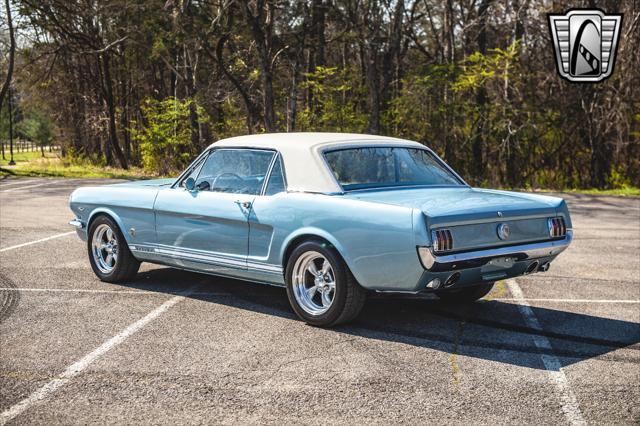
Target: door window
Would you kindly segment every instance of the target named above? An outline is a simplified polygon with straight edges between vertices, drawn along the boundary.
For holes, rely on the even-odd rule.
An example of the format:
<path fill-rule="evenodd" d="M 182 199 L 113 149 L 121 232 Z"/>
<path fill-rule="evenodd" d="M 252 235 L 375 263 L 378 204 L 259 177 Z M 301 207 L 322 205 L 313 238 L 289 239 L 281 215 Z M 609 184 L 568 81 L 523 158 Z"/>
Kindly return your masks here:
<path fill-rule="evenodd" d="M 190 170 L 184 175 L 179 184 L 179 186 L 183 188 L 185 187 L 185 183 L 188 178 L 192 178 L 195 180 L 199 174 L 202 167 L 206 159 L 206 154 L 200 158 L 194 163 L 190 166 Z"/>
<path fill-rule="evenodd" d="M 232 193 L 258 195 L 262 188 L 267 171 L 274 155 L 273 151 L 250 149 L 216 149 L 208 156 L 201 168 L 195 183 L 199 187 L 207 187 L 206 182 L 210 191 Z"/>
<path fill-rule="evenodd" d="M 273 195 L 281 192 L 285 192 L 286 188 L 281 160 L 280 156 L 278 156 L 272 169 L 270 175 L 266 188 L 265 195 Z"/>

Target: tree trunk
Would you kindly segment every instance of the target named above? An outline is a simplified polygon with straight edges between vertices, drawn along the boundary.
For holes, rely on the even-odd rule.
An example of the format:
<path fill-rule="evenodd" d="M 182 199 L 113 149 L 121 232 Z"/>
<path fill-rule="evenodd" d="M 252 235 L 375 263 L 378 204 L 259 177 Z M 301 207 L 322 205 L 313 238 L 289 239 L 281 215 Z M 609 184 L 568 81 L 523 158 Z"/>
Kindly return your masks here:
<path fill-rule="evenodd" d="M 5 0 L 5 4 L 7 17 L 7 21 L 9 32 L 10 45 L 9 52 L 7 75 L 0 91 L 0 111 L 1 111 L 4 99 L 7 93 L 12 80 L 12 76 L 14 67 L 14 61 L 16 45 L 13 26 L 11 13 L 10 4 L 9 0 Z"/>
<path fill-rule="evenodd" d="M 210 56 L 216 60 L 221 71 L 232 84 L 239 93 L 244 103 L 247 114 L 246 118 L 247 126 L 247 130 L 250 134 L 254 132 L 256 123 L 259 121 L 259 114 L 258 107 L 251 98 L 248 92 L 242 84 L 226 67 L 223 56 L 225 43 L 229 39 L 229 35 L 225 33 L 218 41 L 215 51 L 215 56 L 212 55 L 206 44 L 205 45 L 205 50 Z"/>
<path fill-rule="evenodd" d="M 273 88 L 273 75 L 272 71 L 273 63 L 273 23 L 275 11 L 275 7 L 273 1 L 268 1 L 266 7 L 267 11 L 265 17 L 265 0 L 256 0 L 256 11 L 257 15 L 254 15 L 250 7 L 249 2 L 245 2 L 243 10 L 247 21 L 250 25 L 252 34 L 255 41 L 259 59 L 260 78 L 263 92 L 263 115 L 265 130 L 268 132 L 275 132 L 277 128 L 276 124 L 275 103 L 275 98 Z"/>
<path fill-rule="evenodd" d="M 104 96 L 108 114 L 108 139 L 110 147 L 118 162 L 121 168 L 128 169 L 128 164 L 120 146 L 118 140 L 116 124 L 116 111 L 111 78 L 109 56 L 106 52 L 101 55 L 103 72 Z"/>
<path fill-rule="evenodd" d="M 366 64 L 366 81 L 369 91 L 369 105 L 370 111 L 367 132 L 371 134 L 380 134 L 380 79 L 378 65 L 378 57 L 376 45 L 370 45 L 363 49 L 367 56 L 365 64 Z"/>
<path fill-rule="evenodd" d="M 480 184 L 484 177 L 485 168 L 484 149 L 484 136 L 487 95 L 486 87 L 483 85 L 478 88 L 476 95 L 476 101 L 478 112 L 478 116 L 472 145 L 473 159 L 472 170 L 474 183 Z M 482 0 L 479 6 L 478 13 L 478 19 L 479 31 L 477 40 L 478 50 L 481 54 L 486 55 L 487 51 L 487 30 L 486 26 L 487 10 L 489 6 L 490 0 Z"/>

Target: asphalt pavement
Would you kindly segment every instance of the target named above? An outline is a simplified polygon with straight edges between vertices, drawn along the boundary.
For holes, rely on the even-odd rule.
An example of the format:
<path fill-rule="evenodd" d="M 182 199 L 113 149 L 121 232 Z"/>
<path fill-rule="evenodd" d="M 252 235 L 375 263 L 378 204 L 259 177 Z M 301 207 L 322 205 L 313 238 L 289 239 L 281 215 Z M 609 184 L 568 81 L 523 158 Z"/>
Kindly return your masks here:
<path fill-rule="evenodd" d="M 468 306 L 449 305 L 429 297 L 372 297 L 356 322 L 329 330 L 307 326 L 293 315 L 283 289 L 144 264 L 136 279 L 125 284 L 102 284 L 90 270 L 85 247 L 69 226 L 68 196 L 76 186 L 110 181 L 27 178 L 0 180 L 0 424 L 92 423 L 141 424 L 387 424 L 391 423 L 506 424 L 639 424 L 640 419 L 640 199 L 566 194 L 576 234 L 572 246 L 555 261 L 548 272 L 500 282 L 484 300 Z"/>

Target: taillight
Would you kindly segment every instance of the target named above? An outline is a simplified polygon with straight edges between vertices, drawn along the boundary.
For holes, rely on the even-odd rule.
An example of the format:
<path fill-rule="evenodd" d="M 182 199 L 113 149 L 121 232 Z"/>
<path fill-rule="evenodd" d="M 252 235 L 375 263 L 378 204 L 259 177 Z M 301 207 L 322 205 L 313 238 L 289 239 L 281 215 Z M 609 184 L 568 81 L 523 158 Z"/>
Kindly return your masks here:
<path fill-rule="evenodd" d="M 547 222 L 548 224 L 548 228 L 550 237 L 554 238 L 563 237 L 566 235 L 566 225 L 563 217 L 556 217 L 554 218 L 549 218 Z"/>
<path fill-rule="evenodd" d="M 450 230 L 446 229 L 441 230 L 435 230 L 431 233 L 433 244 L 433 248 L 435 252 L 451 251 L 453 248 L 453 238 Z"/>

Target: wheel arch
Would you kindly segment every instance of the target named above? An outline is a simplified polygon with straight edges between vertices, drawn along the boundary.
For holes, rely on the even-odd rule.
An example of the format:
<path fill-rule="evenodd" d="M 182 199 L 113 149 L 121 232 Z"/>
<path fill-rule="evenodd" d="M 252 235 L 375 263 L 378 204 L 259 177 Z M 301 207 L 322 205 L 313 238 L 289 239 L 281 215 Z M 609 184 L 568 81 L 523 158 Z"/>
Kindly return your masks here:
<path fill-rule="evenodd" d="M 302 243 L 308 241 L 318 241 L 326 244 L 335 249 L 345 262 L 350 270 L 351 268 L 350 262 L 347 256 L 345 256 L 345 249 L 334 236 L 323 230 L 316 228 L 303 228 L 288 236 L 283 243 L 281 251 L 281 263 L 284 271 L 286 271 L 288 261 L 291 254 L 296 247 Z"/>
<path fill-rule="evenodd" d="M 86 227 L 87 233 L 88 238 L 90 238 L 89 234 L 89 230 L 94 220 L 98 217 L 103 215 L 108 217 L 116 223 L 125 239 L 128 244 L 129 242 L 129 236 L 125 229 L 124 223 L 123 223 L 121 218 L 112 210 L 108 208 L 104 207 L 100 207 L 93 210 L 89 216 Z"/>

